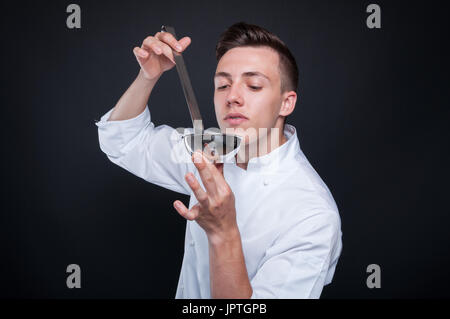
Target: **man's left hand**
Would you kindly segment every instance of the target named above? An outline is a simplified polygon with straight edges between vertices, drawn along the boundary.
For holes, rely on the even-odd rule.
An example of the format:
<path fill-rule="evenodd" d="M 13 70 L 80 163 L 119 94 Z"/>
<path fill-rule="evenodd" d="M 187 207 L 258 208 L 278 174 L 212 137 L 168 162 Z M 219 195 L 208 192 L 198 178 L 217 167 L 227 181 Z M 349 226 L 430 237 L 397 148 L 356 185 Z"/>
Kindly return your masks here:
<path fill-rule="evenodd" d="M 189 220 L 195 220 L 205 231 L 209 240 L 219 240 L 226 239 L 228 234 L 232 234 L 237 230 L 237 226 L 235 204 L 235 197 L 230 187 L 225 180 L 223 173 L 223 164 L 213 164 L 202 152 L 196 151 L 192 157 L 194 164 L 198 170 L 202 181 L 206 191 L 203 189 L 193 173 L 189 172 L 185 177 L 186 181 L 193 191 L 198 201 L 198 203 L 189 210 L 182 202 L 178 200 L 174 202 L 174 206 L 180 215 Z"/>

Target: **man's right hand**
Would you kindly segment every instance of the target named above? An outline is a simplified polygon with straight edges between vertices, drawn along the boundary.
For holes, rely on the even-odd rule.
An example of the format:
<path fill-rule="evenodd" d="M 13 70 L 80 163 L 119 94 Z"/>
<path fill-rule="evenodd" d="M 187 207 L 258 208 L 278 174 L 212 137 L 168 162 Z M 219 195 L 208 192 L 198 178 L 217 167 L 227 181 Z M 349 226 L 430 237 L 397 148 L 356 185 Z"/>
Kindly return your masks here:
<path fill-rule="evenodd" d="M 177 41 L 172 34 L 165 32 L 159 32 L 152 36 L 148 36 L 143 42 L 140 48 L 136 46 L 133 51 L 141 68 L 141 71 L 144 77 L 149 80 L 153 80 L 159 77 L 164 72 L 174 67 L 175 63 L 172 49 L 178 52 L 182 52 L 190 45 L 191 41 L 190 37 L 185 37 Z M 180 44 L 180 48 L 176 46 Z"/>

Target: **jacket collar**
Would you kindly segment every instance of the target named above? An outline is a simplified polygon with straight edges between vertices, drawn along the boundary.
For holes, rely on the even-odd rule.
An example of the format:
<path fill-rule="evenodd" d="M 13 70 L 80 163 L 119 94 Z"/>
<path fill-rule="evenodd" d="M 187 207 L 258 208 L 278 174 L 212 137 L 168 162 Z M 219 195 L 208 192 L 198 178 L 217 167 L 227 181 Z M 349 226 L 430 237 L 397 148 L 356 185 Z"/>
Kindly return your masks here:
<path fill-rule="evenodd" d="M 287 140 L 286 142 L 270 152 L 262 156 L 251 158 L 248 163 L 247 171 L 261 170 L 261 172 L 267 174 L 279 172 L 290 168 L 293 161 L 295 161 L 301 152 L 300 145 L 297 135 L 297 131 L 295 127 L 289 124 L 285 124 L 284 129 L 284 134 Z M 232 161 L 233 165 L 236 165 L 236 158 L 233 156 Z"/>

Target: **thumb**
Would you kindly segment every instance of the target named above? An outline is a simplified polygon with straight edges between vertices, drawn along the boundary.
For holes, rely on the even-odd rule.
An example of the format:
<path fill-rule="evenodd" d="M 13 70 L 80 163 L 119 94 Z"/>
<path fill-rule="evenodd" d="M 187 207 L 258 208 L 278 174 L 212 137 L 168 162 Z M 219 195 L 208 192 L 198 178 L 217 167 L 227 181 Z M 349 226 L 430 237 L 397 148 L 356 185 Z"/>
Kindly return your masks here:
<path fill-rule="evenodd" d="M 182 47 L 182 51 L 184 51 L 191 43 L 191 38 L 186 36 L 179 40 L 178 41 Z"/>

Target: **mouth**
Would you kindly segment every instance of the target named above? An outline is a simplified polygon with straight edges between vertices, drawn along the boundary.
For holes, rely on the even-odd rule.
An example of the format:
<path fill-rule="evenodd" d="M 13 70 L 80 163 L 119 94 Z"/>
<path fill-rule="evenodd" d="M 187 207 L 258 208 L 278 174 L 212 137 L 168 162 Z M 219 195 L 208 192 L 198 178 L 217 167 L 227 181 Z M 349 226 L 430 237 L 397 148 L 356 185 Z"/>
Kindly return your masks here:
<path fill-rule="evenodd" d="M 243 115 L 239 113 L 229 113 L 224 119 L 228 124 L 233 125 L 238 125 L 248 120 L 248 118 Z"/>

